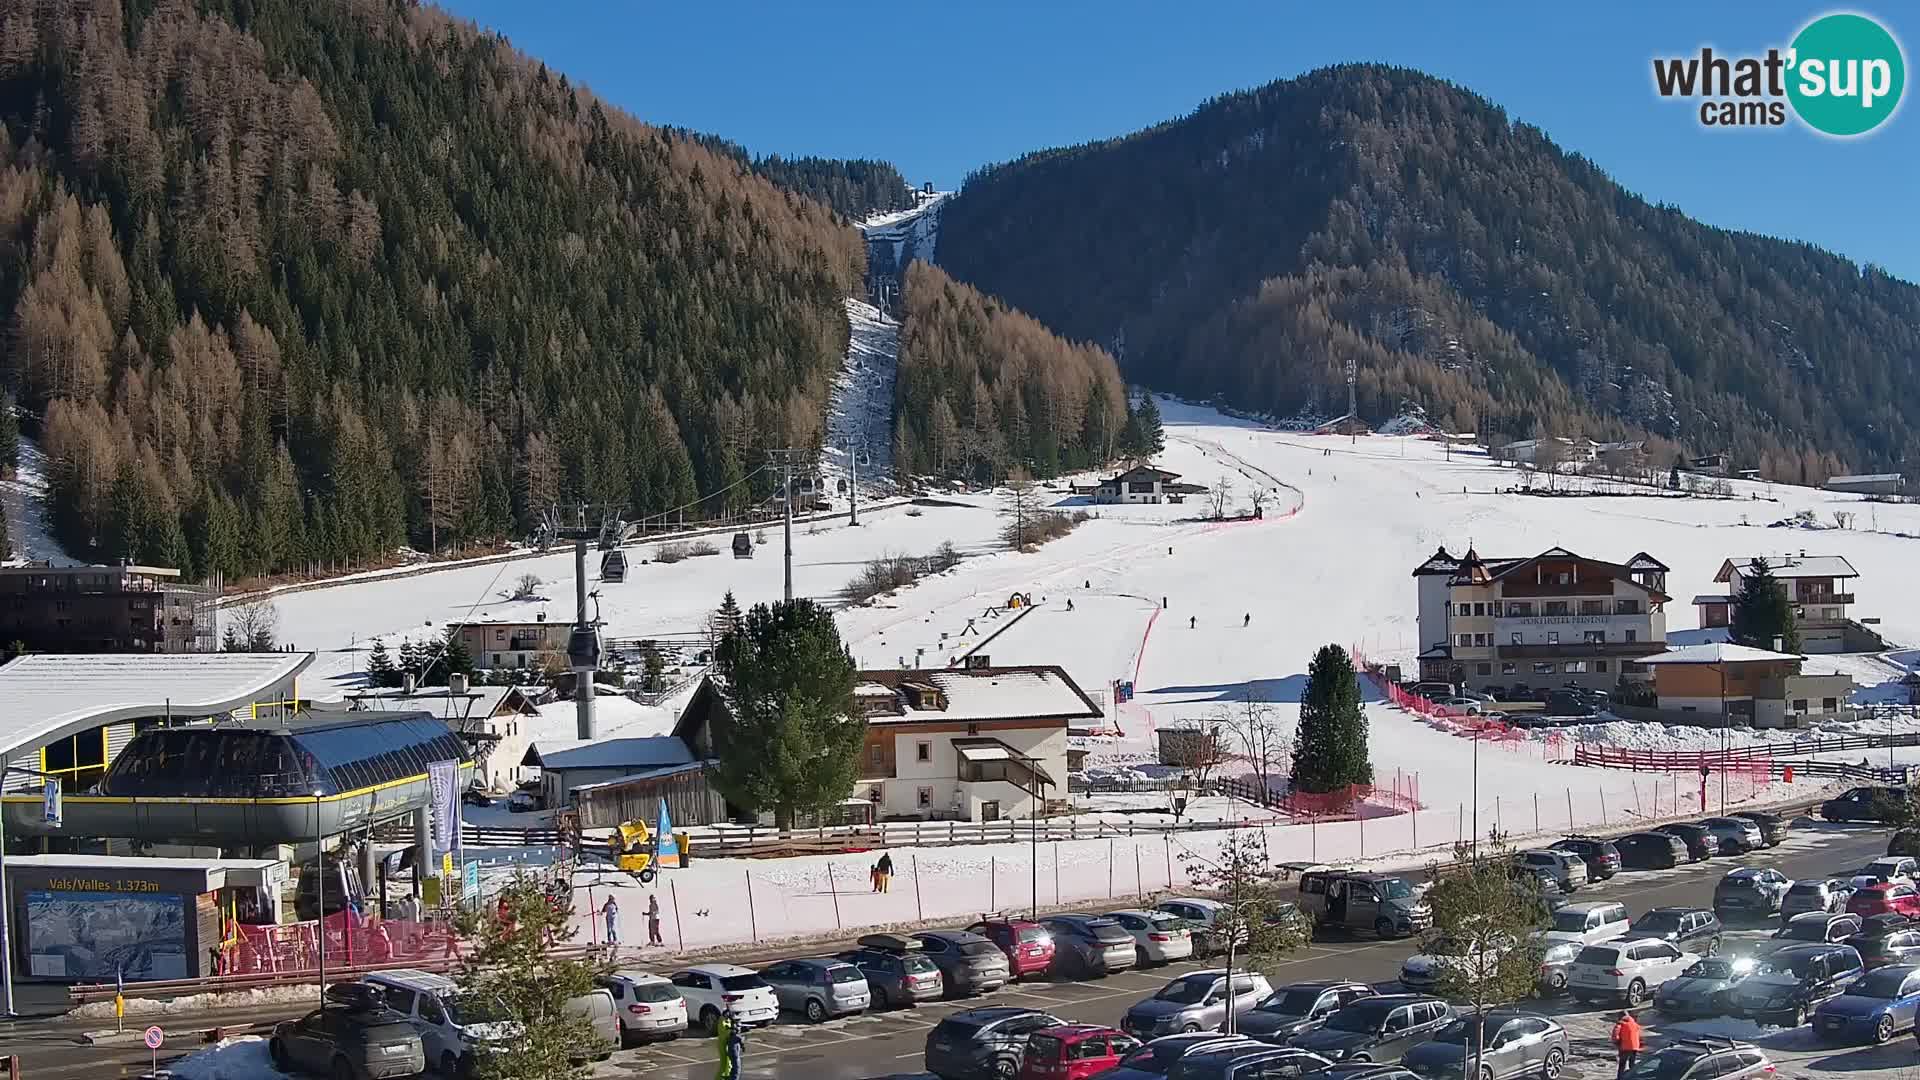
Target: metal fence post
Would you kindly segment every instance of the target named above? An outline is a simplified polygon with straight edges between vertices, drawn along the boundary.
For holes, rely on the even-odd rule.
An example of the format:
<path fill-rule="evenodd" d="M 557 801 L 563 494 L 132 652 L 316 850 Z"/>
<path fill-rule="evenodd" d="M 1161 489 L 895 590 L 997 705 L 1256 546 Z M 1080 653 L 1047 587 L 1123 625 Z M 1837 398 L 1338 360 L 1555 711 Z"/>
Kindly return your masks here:
<path fill-rule="evenodd" d="M 685 952 L 684 933 L 680 910 L 678 904 L 676 883 L 669 880 L 670 894 L 673 906 L 678 946 L 681 952 Z"/>
<path fill-rule="evenodd" d="M 1139 847 L 1136 842 L 1133 846 L 1136 874 L 1136 882 L 1137 894 L 1141 902 L 1144 902 L 1145 891 L 1141 868 L 1140 853 Z"/>
<path fill-rule="evenodd" d="M 917 853 L 911 855 L 917 915 L 920 921 L 924 921 L 924 910 L 921 895 L 920 883 L 918 879 L 917 862 Z"/>
<path fill-rule="evenodd" d="M 833 865 L 830 861 L 827 865 L 827 873 L 829 880 L 829 886 L 836 918 L 836 930 L 842 929 L 842 918 L 838 901 L 837 886 Z"/>
<path fill-rule="evenodd" d="M 757 931 L 757 916 L 754 904 L 751 879 L 751 871 L 749 869 L 744 871 L 750 918 L 750 932 L 753 943 L 757 944 L 758 940 Z"/>

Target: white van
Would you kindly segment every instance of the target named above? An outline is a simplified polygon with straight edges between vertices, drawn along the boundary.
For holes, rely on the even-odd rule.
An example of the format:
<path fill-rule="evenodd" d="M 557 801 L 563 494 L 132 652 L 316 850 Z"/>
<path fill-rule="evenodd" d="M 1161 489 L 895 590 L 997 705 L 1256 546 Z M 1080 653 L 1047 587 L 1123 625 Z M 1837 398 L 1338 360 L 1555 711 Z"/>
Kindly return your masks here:
<path fill-rule="evenodd" d="M 585 1060 L 588 1056 L 599 1062 L 611 1057 L 614 1050 L 622 1046 L 622 1029 L 612 994 L 606 988 L 597 988 L 584 995 L 570 999 L 567 1003 L 568 1011 L 585 1018 L 590 1022 L 599 1041 L 594 1053 L 581 1055 L 575 1060 Z"/>
<path fill-rule="evenodd" d="M 470 1069 L 473 1050 L 478 1044 L 511 1042 L 521 1036 L 516 1024 L 497 1017 L 498 1009 L 488 1010 L 483 1003 L 464 1002 L 459 998 L 457 984 L 446 976 L 413 969 L 397 969 L 366 974 L 360 981 L 382 988 L 388 1007 L 408 1018 L 420 1034 L 428 1066 L 446 1076 L 466 1075 Z"/>

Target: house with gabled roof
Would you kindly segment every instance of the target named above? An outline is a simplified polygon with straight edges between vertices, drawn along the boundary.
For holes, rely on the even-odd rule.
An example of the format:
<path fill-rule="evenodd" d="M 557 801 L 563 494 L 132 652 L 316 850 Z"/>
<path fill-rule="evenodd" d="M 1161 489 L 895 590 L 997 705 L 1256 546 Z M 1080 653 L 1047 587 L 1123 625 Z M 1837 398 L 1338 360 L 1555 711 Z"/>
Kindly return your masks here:
<path fill-rule="evenodd" d="M 1076 493 L 1090 495 L 1097 504 L 1131 504 L 1173 502 L 1182 501 L 1186 495 L 1204 493 L 1206 486 L 1179 482 L 1180 474 L 1157 468 L 1149 464 L 1137 464 L 1088 488 L 1075 488 Z"/>
<path fill-rule="evenodd" d="M 1769 573 L 1783 585 L 1794 608 L 1802 653 L 1836 653 L 1846 651 L 1851 607 L 1857 598 L 1850 583 L 1861 575 L 1844 556 L 1809 555 L 1804 551 L 1774 556 L 1737 557 L 1725 560 L 1713 580 L 1725 590 L 1693 596 L 1702 628 L 1731 626 L 1739 597 L 1747 582 L 1756 573 L 1756 563 L 1764 561 Z M 1870 632 L 1854 624 L 1855 634 L 1865 638 Z"/>
<path fill-rule="evenodd" d="M 1478 690 L 1520 687 L 1536 690 L 1570 686 L 1609 690 L 1623 677 L 1644 680 L 1650 675 L 1637 660 L 1665 649 L 1665 586 L 1670 567 L 1643 551 L 1618 564 L 1582 556 L 1559 546 L 1527 558 L 1482 558 L 1473 547 L 1457 558 L 1441 547 L 1414 569 L 1421 648 L 1418 658 L 1420 678 Z"/>

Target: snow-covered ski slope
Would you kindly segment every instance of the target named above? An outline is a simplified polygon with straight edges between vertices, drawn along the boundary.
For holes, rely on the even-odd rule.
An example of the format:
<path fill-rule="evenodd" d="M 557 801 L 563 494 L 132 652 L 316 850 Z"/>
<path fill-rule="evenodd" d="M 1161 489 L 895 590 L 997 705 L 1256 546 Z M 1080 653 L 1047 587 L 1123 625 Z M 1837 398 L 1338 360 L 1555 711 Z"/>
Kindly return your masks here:
<path fill-rule="evenodd" d="M 909 209 L 870 217 L 859 225 L 871 248 L 876 244 L 890 244 L 895 266 L 903 269 L 909 263 L 916 260 L 934 263 L 943 204 L 951 197 L 952 192 L 938 192 L 926 197 Z"/>
<path fill-rule="evenodd" d="M 1239 505 L 1254 482 L 1276 491 L 1261 522 L 1208 523 L 1198 499 L 1182 505 L 1081 507 L 1099 516 L 1034 553 L 1000 551 L 998 500 L 992 495 L 959 495 L 928 505 L 863 512 L 861 526 L 795 527 L 795 593 L 828 601 L 873 557 L 925 553 L 950 540 L 968 557 L 958 568 L 868 606 L 841 611 L 842 634 L 862 665 L 945 664 L 1009 624 L 1012 615 L 988 615 L 1017 590 L 1042 604 L 981 649 L 996 663 L 1058 663 L 1091 692 L 1103 693 L 1114 678 L 1136 681 L 1135 710 L 1163 721 L 1206 711 L 1251 683 L 1276 699 L 1296 692 L 1313 649 L 1331 641 L 1409 664 L 1417 649 L 1411 568 L 1442 543 L 1457 554 L 1471 543 L 1484 555 L 1527 555 L 1556 546 L 1614 561 L 1644 549 L 1670 565 L 1669 634 L 1694 626 L 1693 594 L 1713 591 L 1710 579 L 1727 556 L 1805 551 L 1846 556 L 1860 572 L 1858 614 L 1883 618 L 1881 629 L 1892 642 L 1920 643 L 1920 578 L 1908 572 L 1920 542 L 1875 532 L 1761 528 L 1806 507 L 1828 522 L 1834 509 L 1867 511 L 1858 500 L 1815 490 L 1735 482 L 1740 499 L 1549 498 L 1489 493 L 1515 483 L 1516 473 L 1418 439 L 1322 437 L 1276 432 L 1202 408 L 1166 402 L 1168 446 L 1158 463 L 1202 484 L 1232 480 Z M 540 604 L 505 602 L 497 593 L 525 571 L 553 583 L 549 619 L 566 618 L 570 556 L 555 555 L 387 581 L 372 580 L 291 595 L 278 600 L 286 638 L 305 648 L 340 650 L 371 636 L 482 616 L 531 618 Z M 716 556 L 633 567 L 625 583 L 597 586 L 607 634 L 625 638 L 695 630 L 728 589 L 744 604 L 778 599 L 782 585 L 778 528 L 750 561 Z M 1878 506 L 1879 528 L 1920 534 L 1920 506 Z M 1855 658 L 1809 662 L 1851 666 L 1856 677 L 1884 684 L 1898 678 L 1898 665 Z M 321 663 L 322 672 L 352 667 L 351 656 Z M 1076 508 L 1062 489 L 1051 496 L 1062 509 Z"/>
<path fill-rule="evenodd" d="M 892 475 L 892 450 L 891 425 L 900 325 L 872 304 L 850 297 L 845 302 L 851 331 L 846 360 L 835 384 L 827 418 L 827 441 L 823 449 L 822 472 L 832 481 L 850 474 L 849 453 L 861 453 L 858 471 L 862 491 L 877 491 Z"/>
<path fill-rule="evenodd" d="M 19 446 L 19 465 L 14 478 L 0 480 L 0 507 L 4 508 L 14 561 L 50 560 L 56 565 L 77 565 L 82 562 L 69 556 L 48 531 L 45 519 L 48 491 L 47 460 L 44 452 L 34 440 L 22 435 Z"/>

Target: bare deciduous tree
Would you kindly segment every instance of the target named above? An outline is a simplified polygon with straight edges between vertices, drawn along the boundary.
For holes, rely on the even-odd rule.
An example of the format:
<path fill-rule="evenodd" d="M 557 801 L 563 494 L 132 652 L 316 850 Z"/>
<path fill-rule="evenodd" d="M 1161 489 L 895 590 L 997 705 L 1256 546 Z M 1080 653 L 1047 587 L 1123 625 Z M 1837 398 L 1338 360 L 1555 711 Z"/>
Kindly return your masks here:
<path fill-rule="evenodd" d="M 1208 499 L 1211 515 L 1214 520 L 1224 519 L 1231 504 L 1233 485 L 1230 478 L 1222 477 L 1219 483 L 1209 492 Z"/>
<path fill-rule="evenodd" d="M 509 598 L 515 600 L 529 600 L 538 597 L 540 586 L 545 583 L 537 575 L 530 573 L 524 573 L 517 578 Z"/>
<path fill-rule="evenodd" d="M 1024 468 L 1016 467 L 1009 473 L 1006 484 L 1007 492 L 1003 499 L 1002 514 L 1010 520 L 1003 534 L 1009 546 L 1016 551 L 1030 550 L 1036 543 L 1033 526 L 1040 509 L 1041 489 Z"/>
<path fill-rule="evenodd" d="M 268 652 L 276 649 L 278 615 L 277 608 L 271 601 L 263 600 L 240 605 L 230 611 L 222 637 L 222 650 L 232 652 Z"/>
<path fill-rule="evenodd" d="M 1272 499 L 1273 492 L 1269 489 L 1256 484 L 1250 488 L 1249 499 L 1252 511 L 1255 517 L 1263 517 L 1265 505 Z"/>
<path fill-rule="evenodd" d="M 1226 733 L 1229 748 L 1247 762 L 1258 790 L 1269 793 L 1278 791 L 1281 779 L 1290 774 L 1293 745 L 1292 728 L 1280 711 L 1259 689 L 1249 686 L 1241 700 L 1220 706 L 1214 711 L 1213 718 Z"/>

